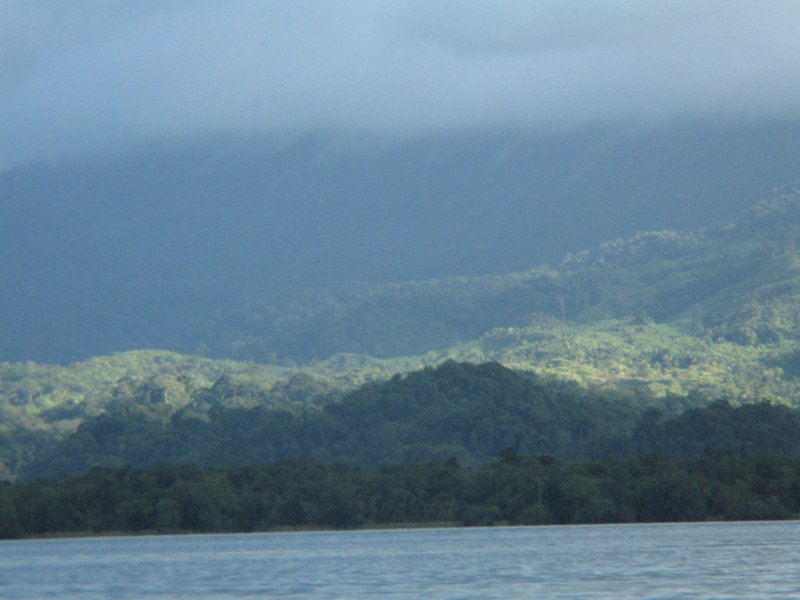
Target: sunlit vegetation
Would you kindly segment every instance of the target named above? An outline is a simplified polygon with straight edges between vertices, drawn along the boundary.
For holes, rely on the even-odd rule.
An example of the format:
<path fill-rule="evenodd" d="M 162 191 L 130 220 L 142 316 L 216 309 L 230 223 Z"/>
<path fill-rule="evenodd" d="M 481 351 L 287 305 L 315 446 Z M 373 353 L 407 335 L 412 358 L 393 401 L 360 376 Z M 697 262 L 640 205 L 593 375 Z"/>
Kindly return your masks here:
<path fill-rule="evenodd" d="M 0 415 L 5 426 L 18 426 L 39 430 L 71 430 L 82 419 L 100 412 L 116 400 L 137 398 L 147 401 L 148 389 L 158 387 L 165 403 L 177 407 L 183 406 L 198 389 L 209 386 L 224 374 L 269 389 L 278 382 L 288 380 L 294 372 L 281 367 L 214 360 L 162 351 L 131 351 L 108 356 L 95 358 L 68 366 L 44 365 L 33 363 L 0 363 Z"/>
<path fill-rule="evenodd" d="M 701 395 L 707 398 L 724 398 L 736 402 L 751 402 L 765 399 L 793 404 L 800 395 L 800 381 L 786 371 L 791 369 L 794 343 L 784 340 L 772 345 L 742 345 L 722 339 L 718 340 L 691 335 L 677 325 L 645 321 L 608 319 L 584 325 L 569 324 L 547 321 L 523 327 L 495 329 L 478 340 L 453 349 L 451 355 L 458 356 L 460 350 L 479 355 L 483 360 L 494 360 L 517 369 L 530 370 L 540 375 L 577 382 L 584 386 L 636 390 L 659 397 L 667 395 Z"/>
<path fill-rule="evenodd" d="M 286 305 L 239 338 L 235 328 L 224 329 L 239 351 L 263 356 L 269 365 L 220 361 L 160 352 L 129 352 L 66 367 L 20 364 L 0 366 L 4 431 L 0 442 L 3 476 L 19 481 L 0 486 L 0 535 L 11 537 L 54 533 L 256 531 L 287 527 L 353 527 L 408 523 L 446 523 L 470 525 L 796 518 L 800 511 L 800 418 L 795 410 L 800 390 L 800 277 L 795 244 L 800 203 L 793 192 L 759 205 L 740 223 L 685 235 L 668 232 L 641 235 L 565 259 L 559 267 L 508 276 L 450 280 L 365 289 L 346 296 L 308 297 L 285 314 Z"/>
<path fill-rule="evenodd" d="M 656 395 L 698 393 L 708 397 L 748 402 L 765 398 L 793 404 L 800 393 L 796 354 L 800 331 L 800 255 L 795 242 L 800 236 L 800 195 L 792 187 L 778 191 L 771 200 L 760 202 L 741 220 L 688 233 L 667 231 L 642 233 L 626 240 L 610 241 L 590 251 L 567 256 L 556 268 L 539 268 L 509 275 L 446 279 L 393 285 L 355 287 L 347 290 L 299 296 L 254 305 L 215 324 L 216 336 L 209 346 L 211 353 L 290 365 L 304 364 L 342 352 L 384 357 L 384 363 L 358 364 L 343 358 L 338 365 L 358 382 L 404 368 L 391 366 L 395 356 L 411 356 L 406 365 L 429 365 L 450 358 L 477 362 L 489 360 L 586 385 L 642 389 Z M 361 370 L 370 375 L 359 380 Z"/>
<path fill-rule="evenodd" d="M 297 404 L 303 404 L 329 392 L 337 386 L 290 369 L 275 366 L 208 359 L 159 351 L 132 351 L 65 366 L 26 363 L 0 364 L 0 478 L 12 477 L 44 447 L 74 432 L 83 421 L 111 412 L 129 410 L 152 414 L 170 414 L 192 402 L 198 403 L 203 391 L 228 378 L 235 378 L 241 392 L 224 400 L 227 405 L 280 405 L 287 409 Z"/>
<path fill-rule="evenodd" d="M 589 393 L 574 385 L 546 385 L 496 364 L 473 365 L 448 361 L 436 369 L 429 368 L 375 384 L 368 384 L 346 394 L 326 388 L 314 379 L 295 376 L 288 386 L 265 389 L 224 374 L 211 386 L 199 389 L 182 407 L 165 403 L 163 392 L 151 384 L 147 401 L 138 396 L 109 405 L 103 413 L 87 418 L 74 433 L 37 449 L 35 458 L 16 472 L 26 477 L 57 477 L 84 472 L 95 466 L 146 466 L 158 461 L 216 466 L 264 463 L 307 456 L 364 465 L 439 459 L 454 456 L 470 465 L 488 460 L 509 444 L 519 451 L 547 453 L 567 457 L 611 453 L 632 430 L 636 418 L 647 405 L 627 398 Z M 284 395 L 276 402 L 277 391 Z"/>
<path fill-rule="evenodd" d="M 468 466 L 486 463 L 507 447 L 518 453 L 548 455 L 563 460 L 619 458 L 650 452 L 679 456 L 697 456 L 707 449 L 800 455 L 800 415 L 788 407 L 763 403 L 736 407 L 721 401 L 706 406 L 706 399 L 671 396 L 659 400 L 625 392 L 589 392 L 573 384 L 546 383 L 494 363 L 477 365 L 449 362 L 435 369 L 430 368 L 342 394 L 318 395 L 316 401 L 271 406 L 267 393 L 223 375 L 212 387 L 202 389 L 180 410 L 157 401 L 121 403 L 83 422 L 76 432 L 59 441 L 40 444 L 33 457 L 16 472 L 22 479 L 55 478 L 84 473 L 95 467 L 146 467 L 160 461 L 171 464 L 195 464 L 203 468 L 268 463 L 310 457 L 323 461 L 367 466 L 455 459 Z"/>
<path fill-rule="evenodd" d="M 679 477 L 695 478 L 698 461 L 709 448 L 734 454 L 798 456 L 797 413 L 800 383 L 800 194 L 789 189 L 758 205 L 741 221 L 689 233 L 663 232 L 644 233 L 565 258 L 559 266 L 500 276 L 447 279 L 289 296 L 277 302 L 255 304 L 208 325 L 208 354 L 237 358 L 239 362 L 157 351 L 130 351 L 66 366 L 26 363 L 0 364 L 0 477 L 18 481 L 81 475 L 96 467 L 114 469 L 193 464 L 218 478 L 243 464 L 265 465 L 311 457 L 324 472 L 330 463 L 347 463 L 346 473 L 371 473 L 380 465 L 457 461 L 466 478 L 507 448 L 521 454 L 553 456 L 564 469 L 593 460 L 630 461 L 647 451 L 669 456 L 669 468 L 683 469 Z M 725 509 L 709 509 L 697 518 L 729 517 Z M 443 520 L 484 522 L 461 513 Z M 523 522 L 501 510 L 495 521 Z M 299 524 L 266 520 L 255 528 Z M 386 522 L 365 514 L 357 523 Z M 572 522 L 573 516 L 551 516 L 557 522 Z M 178 529 L 209 529 L 182 525 Z"/>

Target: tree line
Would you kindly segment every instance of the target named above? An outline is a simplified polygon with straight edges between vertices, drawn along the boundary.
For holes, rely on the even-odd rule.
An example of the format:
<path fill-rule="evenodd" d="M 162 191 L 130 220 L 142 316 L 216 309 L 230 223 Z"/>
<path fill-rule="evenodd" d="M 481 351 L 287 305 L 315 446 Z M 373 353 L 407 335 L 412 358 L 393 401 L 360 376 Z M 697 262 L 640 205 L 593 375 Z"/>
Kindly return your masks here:
<path fill-rule="evenodd" d="M 235 532 L 267 531 L 284 528 L 339 528 L 378 527 L 396 524 L 437 525 L 555 524 L 779 519 L 796 518 L 800 511 L 800 458 L 710 452 L 694 460 L 650 455 L 624 460 L 564 462 L 545 456 L 525 456 L 506 448 L 499 459 L 478 467 L 465 467 L 455 460 L 364 468 L 303 459 L 258 466 L 241 466 L 229 469 L 203 469 L 159 463 L 147 469 L 97 468 L 85 475 L 57 481 L 45 480 L 24 484 L 0 483 L 0 537 L 10 538 L 53 534 Z"/>

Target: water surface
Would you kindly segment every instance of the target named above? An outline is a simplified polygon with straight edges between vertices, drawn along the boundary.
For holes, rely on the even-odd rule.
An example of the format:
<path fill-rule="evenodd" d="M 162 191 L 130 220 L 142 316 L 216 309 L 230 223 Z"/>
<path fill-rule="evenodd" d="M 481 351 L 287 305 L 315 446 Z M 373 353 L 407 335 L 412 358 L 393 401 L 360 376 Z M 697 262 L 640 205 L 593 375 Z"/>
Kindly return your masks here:
<path fill-rule="evenodd" d="M 731 598 L 800 597 L 800 522 L 682 524 L 497 528 L 135 537 L 0 541 L 0 597 L 7 599 L 59 598 L 409 598 L 637 598 Z"/>

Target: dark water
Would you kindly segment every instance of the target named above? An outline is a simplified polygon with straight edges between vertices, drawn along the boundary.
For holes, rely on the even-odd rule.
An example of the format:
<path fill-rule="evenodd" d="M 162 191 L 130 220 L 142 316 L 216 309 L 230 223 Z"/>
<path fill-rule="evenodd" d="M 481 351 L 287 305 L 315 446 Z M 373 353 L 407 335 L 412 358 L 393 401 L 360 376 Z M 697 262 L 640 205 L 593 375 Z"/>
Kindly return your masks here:
<path fill-rule="evenodd" d="M 141 537 L 15 541 L 0 542 L 0 598 L 283 598 L 563 598 L 733 598 L 800 597 L 800 522 L 418 530 L 232 535 Z"/>

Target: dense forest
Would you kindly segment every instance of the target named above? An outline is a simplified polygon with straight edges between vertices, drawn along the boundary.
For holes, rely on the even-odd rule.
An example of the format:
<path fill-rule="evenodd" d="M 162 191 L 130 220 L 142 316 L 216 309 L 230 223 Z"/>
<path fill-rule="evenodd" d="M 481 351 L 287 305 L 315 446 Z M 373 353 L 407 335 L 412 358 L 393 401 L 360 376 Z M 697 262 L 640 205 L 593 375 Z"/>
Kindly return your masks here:
<path fill-rule="evenodd" d="M 172 467 L 162 463 L 141 471 L 129 468 L 95 469 L 86 475 L 57 482 L 41 480 L 32 484 L 0 484 L 0 537 L 115 532 L 177 533 L 266 531 L 281 528 L 343 528 L 396 525 L 437 525 L 552 524 L 710 520 L 747 520 L 795 518 L 800 511 L 800 458 L 708 453 L 697 459 L 660 458 L 652 455 L 631 459 L 564 463 L 547 456 L 523 456 L 505 449 L 499 460 L 477 468 L 466 468 L 454 459 L 417 464 L 361 468 L 302 459 L 269 465 L 202 470 L 192 466 Z"/>
<path fill-rule="evenodd" d="M 196 463 L 204 467 L 262 463 L 308 456 L 363 465 L 456 458 L 468 464 L 484 463 L 507 445 L 520 452 L 543 453 L 564 457 L 612 455 L 621 451 L 643 407 L 627 398 L 585 392 L 573 384 L 544 385 L 528 374 L 518 374 L 496 363 L 477 365 L 449 361 L 440 366 L 394 377 L 386 382 L 368 384 L 341 397 L 320 398 L 317 403 L 271 405 L 269 392 L 222 375 L 213 386 L 199 390 L 188 404 L 177 410 L 164 402 L 163 394 L 153 393 L 144 403 L 140 395 L 117 403 L 104 412 L 83 422 L 74 434 L 38 452 L 36 459 L 21 470 L 23 477 L 56 477 L 84 472 L 94 466 L 146 466 L 160 460 L 175 463 Z"/>
<path fill-rule="evenodd" d="M 800 501 L 800 415 L 796 409 L 765 403 L 738 406 L 692 398 L 657 399 L 586 391 L 573 384 L 547 383 L 495 363 L 475 364 L 450 362 L 437 366 L 290 408 L 277 408 L 258 398 L 259 387 L 239 384 L 224 375 L 180 409 L 170 408 L 156 388 L 146 401 L 124 401 L 81 424 L 76 432 L 57 443 L 43 446 L 16 481 L 0 485 L 0 534 L 13 537 L 61 532 L 143 531 L 160 532 L 269 530 L 281 527 L 357 527 L 399 523 L 518 524 L 717 519 L 787 518 L 797 514 Z"/>
<path fill-rule="evenodd" d="M 198 389 L 181 408 L 167 402 L 167 390 L 149 383 L 81 423 L 75 432 L 61 438 L 39 438 L 32 446 L 6 436 L 3 448 L 8 464 L 18 468 L 10 475 L 28 479 L 82 474 L 95 467 L 133 466 L 141 469 L 160 461 L 172 464 L 195 464 L 203 468 L 268 463 L 305 457 L 364 466 L 455 459 L 468 466 L 486 463 L 507 447 L 523 454 L 550 455 L 562 460 L 622 458 L 649 452 L 693 458 L 712 448 L 738 453 L 800 455 L 800 416 L 795 409 L 765 403 L 735 406 L 721 400 L 710 404 L 700 396 L 655 398 L 632 393 L 588 391 L 572 383 L 542 381 L 530 373 L 516 372 L 496 363 L 474 364 L 449 361 L 435 368 L 430 367 L 378 383 L 371 383 L 344 394 L 315 386 L 314 380 L 270 390 L 223 375 L 211 386 Z M 293 392 L 300 398 L 294 403 L 286 402 L 286 393 Z"/>
<path fill-rule="evenodd" d="M 366 385 L 345 394 L 320 387 L 314 380 L 293 381 L 291 386 L 267 389 L 223 374 L 211 386 L 199 388 L 181 406 L 168 403 L 168 390 L 149 381 L 80 424 L 75 432 L 60 438 L 5 434 L 0 448 L 11 478 L 61 477 L 84 473 L 94 467 L 146 467 L 160 461 L 172 464 L 196 464 L 202 467 L 228 467 L 308 457 L 365 466 L 456 458 L 465 465 L 477 465 L 492 459 L 505 447 L 524 454 L 547 454 L 563 460 L 619 458 L 650 452 L 695 458 L 709 448 L 737 452 L 800 454 L 800 416 L 794 408 L 763 403 L 734 406 L 724 400 L 711 403 L 698 396 L 654 398 L 632 393 L 590 391 L 568 382 L 544 381 L 527 372 L 516 372 L 496 363 L 475 364 L 450 362 Z"/>
<path fill-rule="evenodd" d="M 742 219 L 686 233 L 668 231 L 643 233 L 565 257 L 558 265 L 503 275 L 451 278 L 393 284 L 352 286 L 345 289 L 289 294 L 250 302 L 244 309 L 232 307 L 207 322 L 204 353 L 255 360 L 251 362 L 214 359 L 155 350 L 133 350 L 64 366 L 33 363 L 0 363 L 0 470 L 6 477 L 32 458 L 33 446 L 69 436 L 84 422 L 127 400 L 151 398 L 147 387 L 160 390 L 170 411 L 181 409 L 226 373 L 238 384 L 260 387 L 259 402 L 292 410 L 330 394 L 352 391 L 365 384 L 452 360 L 477 363 L 494 361 L 549 381 L 574 381 L 584 389 L 657 398 L 679 397 L 729 401 L 735 404 L 769 401 L 793 406 L 800 397 L 800 311 L 800 258 L 795 241 L 800 237 L 800 193 L 788 186 L 755 206 Z"/>
<path fill-rule="evenodd" d="M 262 474 L 278 468 L 315 470 L 323 482 L 336 475 L 352 487 L 358 518 L 338 522 L 332 517 L 259 517 L 245 526 L 238 516 L 218 527 L 223 530 L 286 526 L 356 526 L 400 521 L 523 522 L 527 519 L 497 503 L 471 502 L 469 494 L 446 500 L 450 509 L 431 516 L 400 512 L 377 517 L 359 479 L 438 468 L 458 470 L 461 482 L 478 481 L 519 455 L 521 463 L 557 469 L 548 490 L 557 490 L 572 469 L 614 468 L 628 490 L 644 484 L 635 465 L 654 463 L 705 498 L 696 511 L 649 515 L 632 498 L 591 492 L 612 507 L 602 521 L 674 518 L 748 518 L 795 515 L 794 462 L 800 454 L 800 361 L 798 357 L 800 274 L 800 192 L 789 187 L 753 208 L 745 219 L 688 233 L 656 232 L 604 244 L 592 251 L 567 256 L 556 269 L 540 268 L 516 274 L 361 287 L 338 293 L 295 295 L 267 305 L 253 304 L 248 315 L 222 317 L 209 340 L 247 356 L 272 350 L 263 363 L 216 360 L 161 351 L 132 351 L 65 366 L 24 363 L 0 363 L 0 468 L 8 536 L 55 531 L 44 512 L 32 518 L 19 494 L 49 493 L 52 501 L 75 485 L 91 488 L 93 477 L 146 479 L 158 468 L 187 490 L 207 478 L 226 480 L 245 466 Z M 109 500 L 102 517 L 74 515 L 64 522 L 70 531 L 120 529 L 149 530 L 214 530 L 188 516 L 159 523 L 152 504 L 180 502 L 178 495 L 153 495 L 135 499 L 142 515 L 136 526 L 117 515 L 117 500 Z M 774 486 L 745 475 L 739 497 L 714 478 L 712 461 L 757 470 L 762 458 L 767 473 L 784 472 L 780 495 L 760 495 Z M 590 519 L 556 511 L 559 495 L 553 491 L 552 504 L 532 522 L 575 522 Z M 346 349 L 370 354 L 326 353 Z M 71 497 L 76 511 L 85 501 Z"/>

